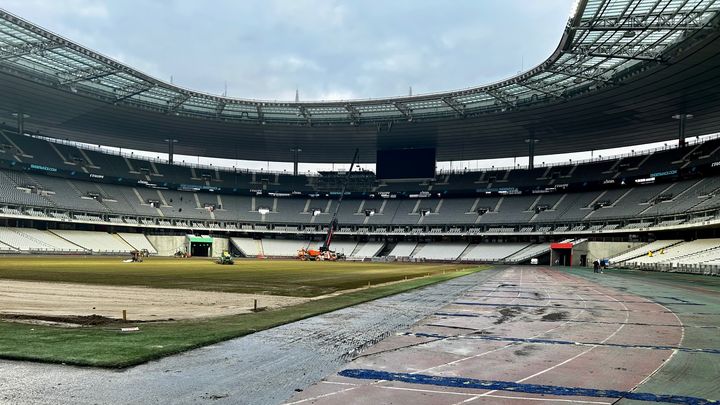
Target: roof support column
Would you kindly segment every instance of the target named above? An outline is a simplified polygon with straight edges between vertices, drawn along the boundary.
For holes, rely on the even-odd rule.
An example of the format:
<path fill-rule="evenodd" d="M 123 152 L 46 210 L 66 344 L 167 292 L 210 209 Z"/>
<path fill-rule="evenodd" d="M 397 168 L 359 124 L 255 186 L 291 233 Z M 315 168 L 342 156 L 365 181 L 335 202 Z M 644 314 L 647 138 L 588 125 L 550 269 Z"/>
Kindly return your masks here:
<path fill-rule="evenodd" d="M 535 144 L 540 141 L 539 140 L 535 138 L 534 131 L 530 131 L 530 138 L 524 140 L 527 144 L 528 142 L 528 169 L 531 170 L 534 168 L 535 146 Z"/>
<path fill-rule="evenodd" d="M 686 121 L 693 118 L 693 114 L 679 114 L 672 116 L 672 118 L 678 120 L 679 125 L 678 130 L 678 135 L 679 147 L 683 149 L 686 145 L 685 134 L 686 125 Z"/>
<path fill-rule="evenodd" d="M 169 143 L 168 144 L 168 160 L 169 164 L 173 164 L 174 160 L 174 144 L 178 142 L 178 139 L 174 139 L 170 138 L 172 139 L 165 139 L 165 142 Z"/>
<path fill-rule="evenodd" d="M 291 152 L 293 152 L 293 175 L 297 176 L 299 171 L 298 169 L 299 165 L 299 154 L 302 150 L 302 149 L 296 146 L 296 147 L 291 148 Z"/>
<path fill-rule="evenodd" d="M 13 116 L 15 116 L 17 120 L 17 131 L 20 135 L 24 134 L 24 119 L 30 117 L 30 115 L 24 113 L 20 111 L 21 112 L 13 113 Z"/>

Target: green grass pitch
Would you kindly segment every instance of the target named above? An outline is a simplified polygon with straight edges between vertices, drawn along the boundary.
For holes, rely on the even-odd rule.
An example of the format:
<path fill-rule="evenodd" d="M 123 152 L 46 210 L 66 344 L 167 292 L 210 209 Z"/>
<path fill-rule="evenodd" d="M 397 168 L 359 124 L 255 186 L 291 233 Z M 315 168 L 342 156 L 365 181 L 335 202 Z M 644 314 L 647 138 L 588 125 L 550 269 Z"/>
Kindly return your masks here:
<path fill-rule="evenodd" d="M 335 293 L 331 296 L 288 307 L 261 312 L 202 319 L 84 327 L 80 328 L 65 328 L 0 321 L 0 357 L 7 358 L 104 367 L 124 367 L 240 336 L 338 309 L 468 274 L 483 268 L 469 265 L 443 264 L 328 262 L 306 262 L 286 260 L 241 260 L 230 266 L 216 265 L 211 260 L 192 259 L 149 258 L 143 263 L 122 263 L 121 258 L 70 257 L 0 258 L 0 278 L 28 281 L 61 282 L 122 286 L 144 286 L 148 287 L 312 297 Z M 119 333 L 120 326 L 140 326 L 141 332 L 128 334 Z"/>
<path fill-rule="evenodd" d="M 138 286 L 238 293 L 254 293 L 303 297 L 312 297 L 365 286 L 369 283 L 376 284 L 435 274 L 469 266 L 448 264 L 382 263 L 339 262 L 305 262 L 297 260 L 240 260 L 231 266 L 217 265 L 210 259 L 148 258 L 144 263 L 123 263 L 121 258 L 85 257 L 42 257 L 38 258 L 0 258 L 0 279 L 60 282 L 122 286 Z"/>

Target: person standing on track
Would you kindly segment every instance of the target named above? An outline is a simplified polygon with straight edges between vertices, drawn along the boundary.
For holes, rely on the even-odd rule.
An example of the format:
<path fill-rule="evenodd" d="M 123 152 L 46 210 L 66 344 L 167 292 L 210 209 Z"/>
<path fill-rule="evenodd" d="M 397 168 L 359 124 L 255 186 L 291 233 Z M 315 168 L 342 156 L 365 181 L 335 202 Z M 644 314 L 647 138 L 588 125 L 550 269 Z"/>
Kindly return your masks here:
<path fill-rule="evenodd" d="M 593 269 L 594 273 L 599 273 L 600 264 L 598 259 L 595 259 L 593 262 Z"/>

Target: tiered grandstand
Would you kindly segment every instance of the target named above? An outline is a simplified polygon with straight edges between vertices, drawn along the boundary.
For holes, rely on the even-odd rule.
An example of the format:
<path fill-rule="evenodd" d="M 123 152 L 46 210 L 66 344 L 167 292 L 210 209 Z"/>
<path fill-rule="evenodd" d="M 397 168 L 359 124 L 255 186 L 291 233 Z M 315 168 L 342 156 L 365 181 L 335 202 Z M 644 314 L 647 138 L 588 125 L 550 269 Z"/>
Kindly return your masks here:
<path fill-rule="evenodd" d="M 5 33 L 0 69 L 0 84 L 9 96 L 0 99 L 0 111 L 6 119 L 0 127 L 0 254 L 124 254 L 135 249 L 165 256 L 181 249 L 191 235 L 204 235 L 237 254 L 249 257 L 293 257 L 299 249 L 319 247 L 336 212 L 337 226 L 333 249 L 357 260 L 421 260 L 522 263 L 538 258 L 550 264 L 554 242 L 583 241 L 620 245 L 575 256 L 576 265 L 602 256 L 619 265 L 662 270 L 716 265 L 720 259 L 716 251 L 720 213 L 720 139 L 715 133 L 720 122 L 720 97 L 713 90 L 720 81 L 718 7 L 713 1 L 671 6 L 657 23 L 629 28 L 621 7 L 596 10 L 593 2 L 581 1 L 555 53 L 538 67 L 506 81 L 457 92 L 379 100 L 317 103 L 278 103 L 220 97 L 189 91 L 154 79 L 0 10 L 0 25 Z M 528 155 L 528 166 L 440 172 L 423 178 L 381 179 L 373 172 L 278 173 L 173 162 L 173 152 L 239 159 L 348 163 L 355 149 L 363 162 L 373 162 L 379 148 L 431 148 L 439 160 L 460 160 Z M 676 140 L 678 144 L 559 164 L 535 164 L 536 156 Z M 99 144 L 168 154 L 155 159 L 94 146 Z"/>
<path fill-rule="evenodd" d="M 125 254 L 135 250 L 148 250 L 149 253 L 156 254 L 156 250 L 143 234 L 135 233 L 122 233 L 114 234 L 103 232 L 72 230 L 58 230 L 46 231 L 30 228 L 18 228 L 4 227 L 0 229 L 1 250 L 13 253 L 38 253 L 61 254 Z"/>
<path fill-rule="evenodd" d="M 660 232 L 679 235 L 697 228 L 709 233 L 720 220 L 720 179 L 713 169 L 720 142 L 713 138 L 684 147 L 653 150 L 632 155 L 531 169 L 516 168 L 443 173 L 433 181 L 384 182 L 365 172 L 363 185 L 352 185 L 338 213 L 340 238 L 333 247 L 351 259 L 385 259 L 521 263 L 549 255 L 550 242 L 572 236 L 592 236 L 599 239 Z M 316 248 L 339 201 L 321 190 L 322 175 L 273 174 L 167 164 L 117 155 L 5 130 L 0 166 L 0 211 L 8 228 L 2 228 L 2 253 L 122 254 L 137 249 L 159 254 L 144 235 L 172 230 L 182 234 L 222 232 L 238 235 L 228 245 L 244 256 L 293 257 L 300 248 Z M 719 258 L 712 253 L 714 238 L 700 244 L 707 249 L 648 257 L 647 251 L 659 252 L 683 239 L 660 240 L 612 259 L 618 265 L 657 269 L 672 269 L 716 263 Z M 666 164 L 660 173 L 658 162 L 677 159 Z M 50 231 L 18 227 L 30 224 Z M 630 166 L 620 164 L 628 159 L 636 163 Z M 256 193 L 254 187 L 264 188 L 268 192 Z M 95 229 L 106 231 L 98 234 L 88 232 Z M 382 191 L 391 184 L 393 192 Z"/>
<path fill-rule="evenodd" d="M 614 258 L 615 263 L 630 267 L 645 269 L 669 271 L 681 271 L 704 272 L 717 274 L 720 263 L 720 239 L 713 238 L 689 241 L 669 240 L 656 241 L 628 254 Z"/>
<path fill-rule="evenodd" d="M 388 183 L 374 179 L 364 189 L 353 187 L 338 214 L 345 233 L 395 233 L 450 234 L 455 233 L 518 234 L 626 232 L 631 229 L 690 227 L 713 222 L 718 214 L 720 181 L 712 165 L 720 156 L 710 154 L 668 163 L 663 172 L 654 172 L 655 168 L 633 167 L 631 172 L 616 167 L 621 158 L 546 167 L 541 172 L 595 172 L 595 177 L 534 177 L 533 171 L 522 168 L 505 170 L 515 175 L 497 188 L 498 183 L 477 181 L 488 176 L 488 171 L 450 173 L 442 176 L 444 183 L 425 181 L 392 183 L 395 192 L 382 191 Z M 197 179 L 189 171 L 184 178 L 179 172 L 190 167 L 165 165 L 169 170 L 155 174 L 164 180 L 173 177 L 177 183 L 160 182 L 151 175 L 134 172 L 130 169 L 152 162 L 125 158 L 128 163 L 124 170 L 93 163 L 120 157 L 97 152 L 92 164 L 38 158 L 52 142 L 26 136 L 10 135 L 5 130 L 6 145 L 0 158 L 1 212 L 11 215 L 121 225 L 172 226 L 208 229 L 254 229 L 257 224 L 264 230 L 288 233 L 322 232 L 337 204 L 337 200 L 317 188 L 318 177 L 215 170 L 213 180 Z M 677 148 L 639 154 L 635 160 L 647 162 L 652 155 L 665 155 L 668 160 L 677 153 Z M 714 139 L 686 147 L 690 150 L 707 149 L 720 150 L 720 141 Z M 74 146 L 75 154 L 88 156 L 90 152 Z M 617 168 L 600 172 L 601 165 Z M 254 187 L 267 189 L 258 195 Z M 22 154 L 14 145 L 23 144 Z"/>

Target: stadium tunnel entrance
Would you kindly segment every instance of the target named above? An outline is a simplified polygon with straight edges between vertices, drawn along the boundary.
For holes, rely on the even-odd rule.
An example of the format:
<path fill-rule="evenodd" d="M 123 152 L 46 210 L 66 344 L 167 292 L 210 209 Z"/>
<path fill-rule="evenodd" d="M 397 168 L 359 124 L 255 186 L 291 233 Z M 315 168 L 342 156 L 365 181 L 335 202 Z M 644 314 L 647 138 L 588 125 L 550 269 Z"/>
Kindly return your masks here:
<path fill-rule="evenodd" d="M 200 237 L 196 236 L 188 235 L 188 247 L 187 251 L 194 257 L 211 257 L 212 255 L 213 238 L 208 236 L 202 236 Z"/>
<path fill-rule="evenodd" d="M 572 253 L 573 243 L 551 243 L 550 261 L 551 265 L 558 266 L 571 266 L 572 262 Z"/>

